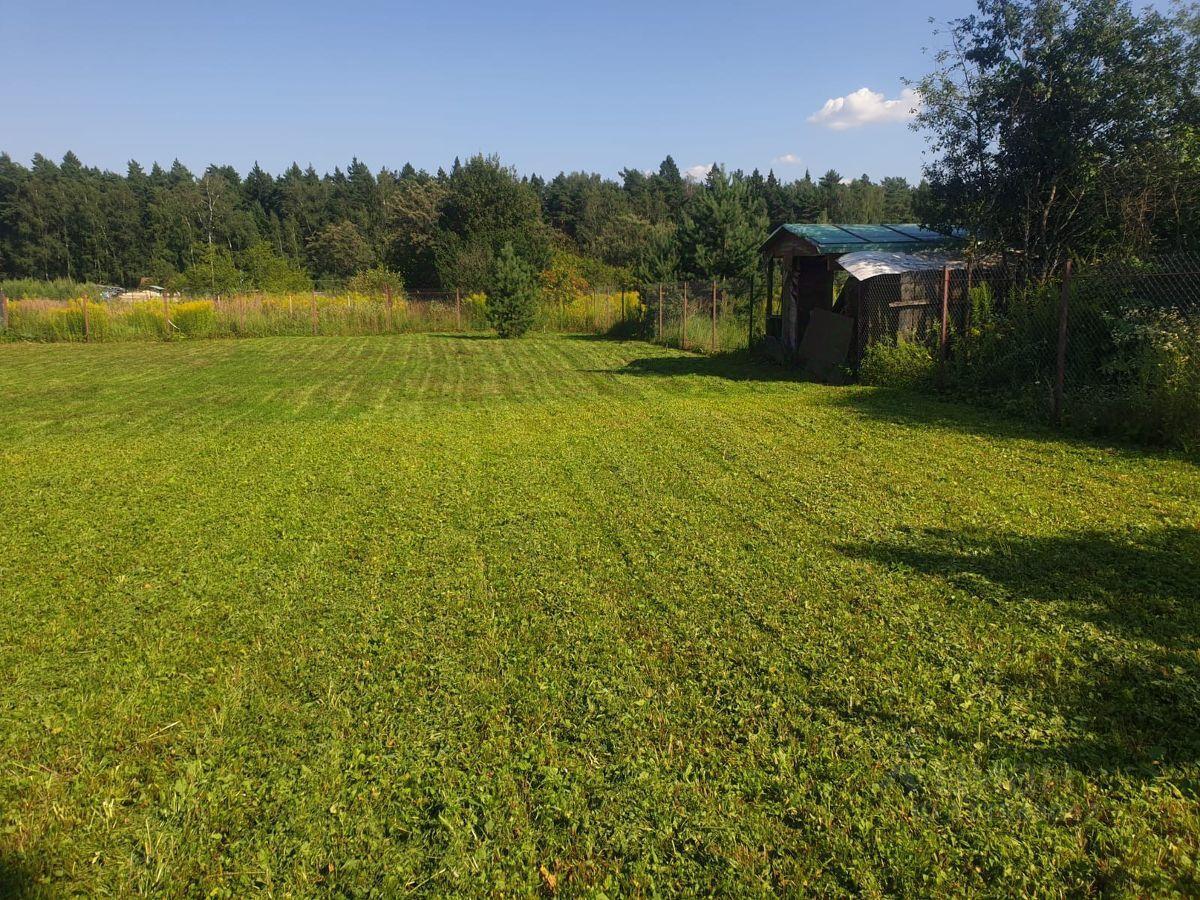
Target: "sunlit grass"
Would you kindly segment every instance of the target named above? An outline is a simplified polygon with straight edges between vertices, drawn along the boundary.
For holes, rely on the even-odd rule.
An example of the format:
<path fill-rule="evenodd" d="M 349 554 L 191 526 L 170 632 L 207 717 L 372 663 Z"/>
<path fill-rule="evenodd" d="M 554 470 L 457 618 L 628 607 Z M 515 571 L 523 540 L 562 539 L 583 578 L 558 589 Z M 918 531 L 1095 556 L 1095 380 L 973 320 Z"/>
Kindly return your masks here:
<path fill-rule="evenodd" d="M 1078 442 L 933 399 L 791 382 L 779 368 L 626 342 L 540 335 L 519 342 L 468 334 L 0 346 L 0 673 L 0 892 L 339 895 L 573 893 L 1196 893 L 1200 834 L 1199 469 L 1186 459 Z"/>

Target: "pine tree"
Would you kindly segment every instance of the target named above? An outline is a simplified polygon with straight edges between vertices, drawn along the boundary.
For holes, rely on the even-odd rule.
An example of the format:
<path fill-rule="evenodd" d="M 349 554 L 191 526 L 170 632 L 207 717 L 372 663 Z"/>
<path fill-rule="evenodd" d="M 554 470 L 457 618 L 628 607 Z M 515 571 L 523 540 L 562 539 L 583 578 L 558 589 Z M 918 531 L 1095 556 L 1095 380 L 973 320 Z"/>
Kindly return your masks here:
<path fill-rule="evenodd" d="M 532 326 L 538 294 L 537 280 L 533 269 L 517 256 L 511 243 L 506 243 L 500 250 L 494 263 L 492 289 L 488 296 L 486 310 L 489 323 L 502 338 L 521 337 Z"/>

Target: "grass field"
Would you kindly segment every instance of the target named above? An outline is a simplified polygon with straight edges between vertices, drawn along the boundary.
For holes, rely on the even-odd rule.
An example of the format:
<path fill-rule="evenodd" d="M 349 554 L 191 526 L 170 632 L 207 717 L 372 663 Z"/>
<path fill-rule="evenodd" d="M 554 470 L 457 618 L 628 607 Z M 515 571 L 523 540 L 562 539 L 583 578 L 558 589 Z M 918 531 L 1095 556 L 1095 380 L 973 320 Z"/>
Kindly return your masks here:
<path fill-rule="evenodd" d="M 1200 467 L 1186 459 L 1078 441 L 929 398 L 791 382 L 780 369 L 643 345 L 554 336 L 507 343 L 478 336 L 402 335 L 133 344 L 0 346 L 0 893 L 205 895 L 289 894 L 736 893 L 1197 893 L 1200 879 Z"/>

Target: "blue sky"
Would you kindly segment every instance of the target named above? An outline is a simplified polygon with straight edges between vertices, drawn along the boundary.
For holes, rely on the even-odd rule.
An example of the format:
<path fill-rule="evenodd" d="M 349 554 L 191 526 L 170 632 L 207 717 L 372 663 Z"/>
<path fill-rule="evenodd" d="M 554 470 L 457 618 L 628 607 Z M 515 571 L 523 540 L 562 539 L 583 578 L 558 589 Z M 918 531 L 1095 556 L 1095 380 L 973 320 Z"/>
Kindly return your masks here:
<path fill-rule="evenodd" d="M 128 159 L 168 163 L 176 156 L 196 171 L 212 160 L 245 170 L 256 160 L 276 174 L 293 160 L 327 171 L 356 155 L 374 168 L 411 163 L 432 170 L 478 151 L 496 154 L 522 172 L 594 171 L 613 177 L 624 166 L 652 169 L 669 152 L 683 169 L 719 160 L 733 168 L 772 168 L 789 178 L 836 168 L 844 175 L 919 177 L 923 141 L 901 121 L 909 103 L 885 104 L 901 96 L 903 76 L 917 77 L 931 66 L 925 48 L 937 45 L 928 19 L 961 16 L 974 8 L 965 0 L 906 3 L 852 0 L 835 3 L 610 3 L 528 2 L 505 4 L 330 2 L 76 3 L 0 0 L 0 38 L 5 49 L 0 91 L 0 148 L 26 163 L 36 151 L 57 158 L 71 148 L 87 163 L 123 171 Z M 849 96 L 869 88 L 812 122 L 829 99 Z"/>

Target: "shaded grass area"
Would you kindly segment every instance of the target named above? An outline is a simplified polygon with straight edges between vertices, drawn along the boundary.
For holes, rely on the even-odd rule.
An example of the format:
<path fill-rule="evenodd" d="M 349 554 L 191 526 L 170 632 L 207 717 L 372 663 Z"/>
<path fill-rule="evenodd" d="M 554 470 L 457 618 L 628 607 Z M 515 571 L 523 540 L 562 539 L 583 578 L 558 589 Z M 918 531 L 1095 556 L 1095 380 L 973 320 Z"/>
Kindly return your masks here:
<path fill-rule="evenodd" d="M 0 520 L 5 526 L 0 575 L 0 887 L 9 893 L 445 893 L 608 892 L 1196 892 L 1200 847 L 1198 652 L 1200 468 L 1186 459 L 1076 441 L 933 399 L 794 382 L 780 370 L 736 356 L 703 359 L 640 343 L 541 337 L 518 342 L 411 335 L 183 343 L 0 347 Z"/>

